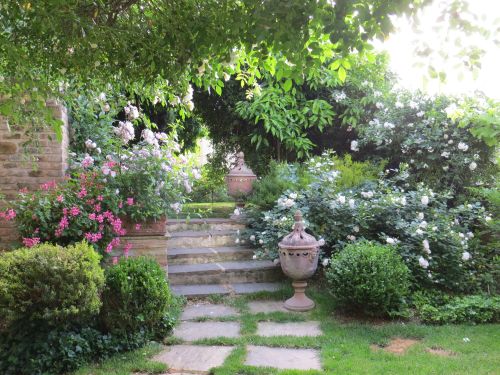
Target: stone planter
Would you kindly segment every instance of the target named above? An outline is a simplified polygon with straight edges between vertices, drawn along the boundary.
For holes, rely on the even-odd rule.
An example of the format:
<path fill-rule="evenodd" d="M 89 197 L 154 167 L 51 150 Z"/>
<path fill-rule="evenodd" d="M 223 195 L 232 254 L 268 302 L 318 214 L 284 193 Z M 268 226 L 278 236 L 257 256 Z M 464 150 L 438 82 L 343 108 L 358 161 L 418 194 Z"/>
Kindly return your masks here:
<path fill-rule="evenodd" d="M 154 220 L 148 220 L 144 222 L 136 222 L 132 220 L 128 217 L 122 217 L 122 226 L 126 231 L 126 236 L 132 237 L 143 236 L 164 236 L 167 231 L 167 217 L 165 216 L 161 218 Z"/>
<path fill-rule="evenodd" d="M 236 201 L 240 201 L 252 191 L 253 187 L 253 183 L 257 178 L 253 172 L 244 162 L 244 154 L 241 152 L 237 154 L 237 160 L 236 165 L 229 173 L 226 177 L 226 179 L 228 194 L 233 197 Z"/>
<path fill-rule="evenodd" d="M 313 309 L 316 304 L 306 296 L 305 291 L 307 284 L 306 280 L 314 274 L 318 266 L 320 242 L 310 235 L 305 232 L 301 211 L 297 211 L 294 216 L 295 220 L 293 231 L 282 239 L 279 245 L 279 256 L 282 269 L 285 274 L 293 280 L 292 285 L 294 287 L 295 293 L 293 297 L 284 302 L 284 308 L 293 311 L 307 311 Z"/>

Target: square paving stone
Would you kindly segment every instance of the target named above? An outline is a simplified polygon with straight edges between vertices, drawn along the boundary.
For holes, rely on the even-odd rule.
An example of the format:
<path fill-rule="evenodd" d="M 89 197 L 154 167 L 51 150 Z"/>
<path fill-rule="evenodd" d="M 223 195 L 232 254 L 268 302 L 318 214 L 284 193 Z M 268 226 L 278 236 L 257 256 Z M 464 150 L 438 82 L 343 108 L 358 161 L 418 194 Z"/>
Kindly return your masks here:
<path fill-rule="evenodd" d="M 228 355 L 230 354 L 234 347 L 228 346 L 204 346 L 182 345 L 174 345 L 165 350 L 153 357 L 154 361 L 165 363 L 169 366 L 169 373 L 198 372 L 208 372 L 211 368 L 221 366 Z"/>
<path fill-rule="evenodd" d="M 187 341 L 193 341 L 208 338 L 225 337 L 234 338 L 239 337 L 240 325 L 238 322 L 194 322 L 184 321 L 179 326 L 174 329 L 174 337 Z"/>
<path fill-rule="evenodd" d="M 277 336 L 297 336 L 301 337 L 308 336 L 321 336 L 322 334 L 319 326 L 319 322 L 292 322 L 286 323 L 264 322 L 259 322 L 257 328 L 257 335 L 266 337 Z"/>
<path fill-rule="evenodd" d="M 220 317 L 235 316 L 239 315 L 236 309 L 228 306 L 223 305 L 207 304 L 194 304 L 196 305 L 187 306 L 182 313 L 181 320 L 190 320 L 199 318 L 204 317 L 216 318 Z"/>
<path fill-rule="evenodd" d="M 250 312 L 254 314 L 261 313 L 284 312 L 291 312 L 285 308 L 283 302 L 281 301 L 253 301 L 248 303 L 249 308 Z"/>
<path fill-rule="evenodd" d="M 244 365 L 260 367 L 271 367 L 281 369 L 316 370 L 321 370 L 320 354 L 318 350 L 310 349 L 300 349 L 274 348 L 262 346 L 247 346 L 247 357 Z"/>

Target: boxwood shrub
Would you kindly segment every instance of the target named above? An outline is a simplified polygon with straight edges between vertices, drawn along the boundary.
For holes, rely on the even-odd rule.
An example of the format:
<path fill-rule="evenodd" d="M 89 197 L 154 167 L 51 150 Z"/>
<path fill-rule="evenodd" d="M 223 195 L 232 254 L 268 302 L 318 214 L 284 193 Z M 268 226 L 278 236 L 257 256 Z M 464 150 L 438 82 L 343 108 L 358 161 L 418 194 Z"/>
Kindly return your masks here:
<path fill-rule="evenodd" d="M 103 303 L 101 315 L 106 330 L 116 334 L 139 331 L 143 329 L 150 331 L 155 331 L 162 325 L 162 321 L 168 314 L 172 301 L 172 296 L 164 272 L 155 260 L 144 257 L 122 259 L 117 265 L 106 270 L 106 283 L 102 297 Z"/>
<path fill-rule="evenodd" d="M 325 271 L 331 292 L 338 306 L 348 309 L 360 311 L 368 315 L 379 316 L 390 315 L 400 311 L 409 288 L 409 271 L 402 259 L 391 247 L 368 241 L 359 241 L 359 242 L 347 245 L 344 249 L 332 257 L 330 265 Z"/>
<path fill-rule="evenodd" d="M 23 326 L 30 325 L 38 327 L 45 326 L 51 327 L 64 325 L 68 323 L 82 323 L 98 313 L 101 306 L 100 295 L 104 285 L 104 273 L 100 265 L 100 256 L 86 241 L 71 246 L 65 247 L 44 244 L 31 248 L 24 248 L 2 254 L 0 258 L 0 330 L 14 329 L 10 326 L 17 325 Z"/>

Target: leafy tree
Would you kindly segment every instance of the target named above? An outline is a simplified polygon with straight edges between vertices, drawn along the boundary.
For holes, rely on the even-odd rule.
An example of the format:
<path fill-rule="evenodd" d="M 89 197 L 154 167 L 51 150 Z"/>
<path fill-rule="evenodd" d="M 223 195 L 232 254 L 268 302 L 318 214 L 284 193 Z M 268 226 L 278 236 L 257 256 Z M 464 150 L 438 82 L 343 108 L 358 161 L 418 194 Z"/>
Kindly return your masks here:
<path fill-rule="evenodd" d="M 81 91 L 90 89 L 108 91 L 121 89 L 163 103 L 184 103 L 180 110 L 182 116 L 192 107 L 188 86 L 189 81 L 220 95 L 227 75 L 237 74 L 245 85 L 252 87 L 265 71 L 274 76 L 280 86 L 286 91 L 295 83 L 299 84 L 328 59 L 340 59 L 354 51 L 365 51 L 373 37 L 386 37 L 392 27 L 389 15 L 413 12 L 427 0 L 359 1 L 339 0 L 335 2 L 324 0 L 259 1 L 255 0 L 115 0 L 111 1 L 93 0 L 15 0 L 1 3 L 0 13 L 0 95 L 3 99 L 0 108 L 0 114 L 7 115 L 20 124 L 42 110 L 47 97 L 64 98 L 63 90 L 66 86 Z M 345 79 L 348 66 L 333 62 L 329 68 L 341 80 Z"/>

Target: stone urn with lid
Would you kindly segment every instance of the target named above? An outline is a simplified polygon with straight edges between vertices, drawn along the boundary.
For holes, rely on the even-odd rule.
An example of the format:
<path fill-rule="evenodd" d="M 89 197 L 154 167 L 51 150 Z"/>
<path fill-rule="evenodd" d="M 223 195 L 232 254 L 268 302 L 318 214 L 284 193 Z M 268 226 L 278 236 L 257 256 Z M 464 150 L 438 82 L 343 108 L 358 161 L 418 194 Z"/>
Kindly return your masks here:
<path fill-rule="evenodd" d="M 225 177 L 226 181 L 228 194 L 235 199 L 237 207 L 241 208 L 244 207 L 244 198 L 251 193 L 253 186 L 253 182 L 258 178 L 249 167 L 244 162 L 244 152 L 239 152 L 236 156 L 236 164 Z"/>
<path fill-rule="evenodd" d="M 322 244 L 311 235 L 305 232 L 301 211 L 297 211 L 294 216 L 295 222 L 292 232 L 284 237 L 282 241 L 278 244 L 280 262 L 283 272 L 293 280 L 292 285 L 295 291 L 294 296 L 284 302 L 284 307 L 289 310 L 296 311 L 307 311 L 313 309 L 315 304 L 311 299 L 306 296 L 305 291 L 307 284 L 306 280 L 312 276 L 317 269 L 319 258 L 319 248 Z"/>

